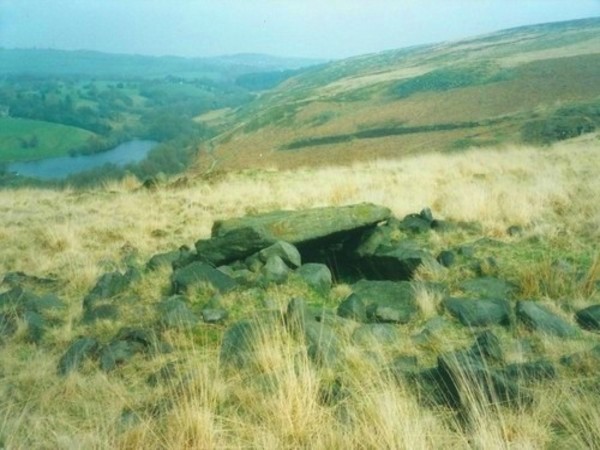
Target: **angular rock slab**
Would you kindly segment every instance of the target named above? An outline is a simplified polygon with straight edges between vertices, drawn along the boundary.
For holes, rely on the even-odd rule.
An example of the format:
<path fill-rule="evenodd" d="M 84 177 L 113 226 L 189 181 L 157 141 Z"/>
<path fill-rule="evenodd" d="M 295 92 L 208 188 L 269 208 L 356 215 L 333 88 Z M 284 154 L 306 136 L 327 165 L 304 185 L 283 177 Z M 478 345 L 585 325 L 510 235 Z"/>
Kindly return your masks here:
<path fill-rule="evenodd" d="M 306 263 L 299 268 L 294 272 L 298 275 L 311 287 L 320 294 L 327 294 L 331 288 L 332 284 L 332 275 L 330 270 L 326 265 L 318 263 Z"/>
<path fill-rule="evenodd" d="M 470 299 L 448 298 L 443 301 L 445 308 L 465 326 L 475 326 L 473 327 L 492 325 L 501 325 L 508 326 L 511 322 L 511 309 L 508 301 L 500 299 L 480 299 L 476 300 Z"/>
<path fill-rule="evenodd" d="M 80 368 L 85 359 L 93 357 L 99 348 L 99 344 L 95 339 L 88 337 L 82 337 L 73 342 L 61 358 L 58 364 L 58 373 L 63 376 L 66 375 L 72 371 Z"/>
<path fill-rule="evenodd" d="M 408 282 L 378 281 L 362 280 L 352 285 L 352 290 L 356 296 L 360 298 L 366 306 L 367 318 L 371 321 L 378 322 L 399 323 L 403 324 L 407 323 L 417 314 L 418 310 L 414 296 L 414 291 L 412 285 Z"/>
<path fill-rule="evenodd" d="M 237 286 L 235 281 L 224 273 L 205 263 L 197 261 L 186 266 L 173 273 L 171 277 L 172 287 L 174 293 L 183 293 L 189 288 L 206 284 L 210 285 L 222 293 L 228 292 Z"/>
<path fill-rule="evenodd" d="M 576 319 L 580 326 L 585 329 L 598 332 L 600 329 L 600 304 L 598 305 L 594 305 L 579 311 L 576 314 Z"/>
<path fill-rule="evenodd" d="M 411 279 L 416 271 L 421 265 L 426 264 L 434 265 L 438 262 L 426 251 L 419 248 L 416 244 L 411 241 L 398 243 L 394 248 L 380 247 L 374 253 L 370 254 L 363 252 L 363 256 L 360 262 L 360 269 L 368 278 L 378 280 L 383 280 L 406 281 Z"/>
<path fill-rule="evenodd" d="M 323 238 L 334 234 L 372 226 L 391 217 L 391 211 L 387 208 L 367 203 L 341 207 L 328 207 L 294 211 L 278 211 L 265 214 L 215 222 L 212 231 L 212 237 L 222 237 L 235 230 L 249 228 L 268 236 L 294 244 Z"/>
<path fill-rule="evenodd" d="M 561 337 L 575 337 L 579 335 L 579 330 L 543 306 L 533 301 L 518 301 L 516 308 L 516 312 L 518 319 L 522 321 L 525 325 L 532 329 L 545 334 Z"/>
<path fill-rule="evenodd" d="M 198 240 L 195 244 L 197 254 L 196 258 L 201 260 L 210 262 L 216 266 L 225 265 L 238 260 L 244 259 L 256 253 L 261 250 L 269 247 L 276 243 L 278 239 L 267 232 L 264 228 L 241 225 L 237 228 L 232 228 L 209 239 Z"/>

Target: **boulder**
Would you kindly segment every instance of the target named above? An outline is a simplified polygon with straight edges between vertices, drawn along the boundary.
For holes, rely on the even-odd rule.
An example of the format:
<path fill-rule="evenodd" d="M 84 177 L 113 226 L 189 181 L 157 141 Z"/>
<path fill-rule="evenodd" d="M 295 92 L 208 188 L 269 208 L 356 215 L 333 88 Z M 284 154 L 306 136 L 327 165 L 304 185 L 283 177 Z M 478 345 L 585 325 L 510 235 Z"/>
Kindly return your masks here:
<path fill-rule="evenodd" d="M 187 248 L 184 247 L 177 250 L 172 251 L 158 254 L 152 256 L 146 265 L 146 269 L 152 271 L 157 270 L 163 267 L 171 268 L 179 261 L 183 259 L 189 258 L 191 255 L 191 251 Z"/>
<path fill-rule="evenodd" d="M 259 226 L 248 226 L 241 224 L 236 228 L 231 228 L 224 232 L 217 234 L 213 233 L 213 237 L 209 239 L 204 239 L 197 241 L 195 245 L 197 254 L 196 258 L 208 262 L 217 266 L 228 264 L 235 261 L 244 259 L 276 243 L 278 239 L 270 234 L 263 228 Z"/>
<path fill-rule="evenodd" d="M 92 323 L 98 320 L 116 320 L 119 315 L 119 310 L 116 305 L 108 304 L 105 304 L 84 310 L 84 314 L 82 319 L 84 323 Z"/>
<path fill-rule="evenodd" d="M 489 368 L 485 361 L 469 351 L 458 351 L 442 355 L 438 359 L 438 367 L 439 381 L 446 401 L 451 407 L 468 409 L 475 403 L 490 404 L 495 403 L 513 406 L 520 406 L 530 403 L 532 399 L 530 393 L 516 383 L 508 379 L 498 372 Z"/>
<path fill-rule="evenodd" d="M 16 315 L 4 312 L 0 312 L 0 343 L 5 338 L 11 337 L 17 330 L 17 321 L 15 316 Z"/>
<path fill-rule="evenodd" d="M 190 310 L 185 301 L 184 297 L 180 296 L 174 296 L 158 303 L 157 308 L 161 325 L 167 328 L 182 329 L 189 329 L 194 327 L 199 321 L 195 314 Z"/>
<path fill-rule="evenodd" d="M 305 325 L 304 335 L 307 348 L 307 353 L 313 362 L 324 367 L 331 367 L 335 366 L 340 362 L 341 356 L 341 345 L 333 329 L 324 323 L 320 323 L 315 321 L 308 321 Z"/>
<path fill-rule="evenodd" d="M 530 328 L 541 333 L 561 337 L 575 337 L 579 335 L 579 330 L 543 306 L 533 301 L 517 301 L 516 312 L 517 318 Z"/>
<path fill-rule="evenodd" d="M 370 227 L 389 218 L 392 214 L 388 208 L 367 203 L 340 207 L 328 207 L 294 211 L 278 211 L 254 216 L 215 222 L 212 232 L 212 237 L 222 237 L 233 231 L 246 227 L 255 230 L 259 230 L 267 235 L 292 244 L 302 243 L 327 237 L 336 234 Z"/>
<path fill-rule="evenodd" d="M 392 345 L 399 342 L 401 335 L 396 326 L 389 324 L 380 323 L 378 324 L 368 324 L 362 325 L 355 330 L 352 335 L 352 340 L 357 344 L 366 346 L 367 349 L 372 349 L 373 345 Z"/>
<path fill-rule="evenodd" d="M 183 293 L 191 288 L 204 286 L 208 285 L 222 293 L 228 292 L 237 286 L 235 281 L 227 275 L 204 262 L 196 261 L 174 272 L 171 277 L 172 287 L 174 293 Z"/>
<path fill-rule="evenodd" d="M 224 321 L 228 318 L 228 313 L 226 309 L 220 308 L 206 308 L 202 310 L 202 318 L 205 323 L 215 324 L 220 323 Z"/>
<path fill-rule="evenodd" d="M 439 253 L 436 259 L 438 263 L 447 268 L 451 267 L 455 262 L 456 257 L 453 251 L 446 250 Z"/>
<path fill-rule="evenodd" d="M 256 353 L 258 348 L 267 340 L 269 335 L 273 332 L 275 324 L 280 321 L 276 317 L 264 314 L 264 315 L 251 319 L 242 320 L 233 324 L 225 331 L 221 342 L 220 361 L 223 366 L 241 369 L 252 367 L 256 362 Z"/>
<path fill-rule="evenodd" d="M 16 286 L 7 291 L 0 294 L 0 309 L 4 308 L 8 308 L 15 311 L 22 313 L 28 307 L 26 306 L 32 302 L 34 302 L 39 298 L 34 294 L 25 290 L 20 286 Z"/>
<path fill-rule="evenodd" d="M 74 341 L 69 347 L 58 363 L 58 373 L 63 376 L 66 375 L 72 371 L 80 368 L 85 359 L 93 357 L 97 352 L 99 345 L 95 339 L 88 337 L 83 337 Z"/>
<path fill-rule="evenodd" d="M 433 266 L 437 264 L 434 258 L 426 251 L 419 248 L 418 245 L 411 241 L 405 241 L 398 244 L 392 249 L 385 246 L 380 247 L 373 253 L 369 254 L 365 252 L 364 247 L 362 250 L 363 257 L 359 260 L 359 269 L 367 278 L 377 280 L 392 280 L 396 281 L 409 280 L 412 278 L 415 272 L 421 265 L 426 264 Z"/>
<path fill-rule="evenodd" d="M 295 272 L 298 275 L 312 288 L 320 294 L 327 294 L 331 288 L 332 284 L 332 273 L 326 265 L 318 263 L 307 263 L 298 268 Z"/>
<path fill-rule="evenodd" d="M 465 281 L 460 286 L 462 290 L 469 295 L 470 295 L 482 298 L 494 298 L 505 299 L 510 297 L 516 289 L 516 286 L 504 280 L 489 276 L 481 277 Z"/>
<path fill-rule="evenodd" d="M 46 330 L 47 324 L 46 320 L 38 313 L 33 311 L 26 311 L 24 314 L 24 320 L 27 326 L 27 332 L 26 337 L 27 341 L 37 344 L 41 342 Z"/>
<path fill-rule="evenodd" d="M 371 321 L 376 322 L 407 323 L 417 314 L 418 310 L 415 300 L 412 285 L 408 282 L 380 281 L 362 280 L 352 285 L 352 290 L 363 302 L 366 306 L 367 318 Z"/>
<path fill-rule="evenodd" d="M 144 346 L 139 342 L 124 340 L 113 340 L 100 351 L 100 366 L 103 371 L 108 372 L 113 370 L 118 366 L 122 365 L 132 359 L 135 354 L 142 353 L 144 350 Z"/>
<path fill-rule="evenodd" d="M 575 316 L 578 323 L 581 327 L 587 330 L 596 331 L 600 331 L 600 304 L 594 305 L 584 309 L 577 312 Z"/>
<path fill-rule="evenodd" d="M 279 241 L 274 244 L 258 252 L 257 256 L 265 265 L 271 257 L 276 256 L 280 257 L 285 263 L 285 264 L 291 268 L 297 268 L 301 266 L 301 255 L 297 248 L 291 244 L 283 241 Z"/>
<path fill-rule="evenodd" d="M 266 283 L 272 283 L 279 284 L 284 283 L 287 279 L 290 273 L 290 269 L 281 257 L 277 255 L 270 255 L 261 271 L 263 278 Z"/>
<path fill-rule="evenodd" d="M 507 326 L 511 324 L 511 310 L 509 301 L 498 299 L 477 299 L 448 298 L 443 301 L 444 307 L 465 326 L 474 327 L 493 325 L 500 325 Z"/>
<path fill-rule="evenodd" d="M 119 294 L 128 288 L 132 283 L 140 278 L 140 273 L 135 269 L 131 268 L 124 273 L 117 271 L 104 274 L 100 276 L 92 290 L 86 295 L 83 302 L 84 308 L 91 308 L 97 300 L 110 298 Z"/>
<path fill-rule="evenodd" d="M 514 382 L 528 384 L 551 379 L 555 379 L 558 375 L 555 366 L 550 361 L 544 360 L 539 360 L 539 361 L 520 363 L 516 363 L 508 365 L 499 370 L 498 373 L 508 379 Z"/>
<path fill-rule="evenodd" d="M 337 314 L 342 317 L 360 322 L 366 322 L 367 320 L 366 307 L 362 299 L 356 294 L 353 293 L 345 299 L 337 308 Z"/>

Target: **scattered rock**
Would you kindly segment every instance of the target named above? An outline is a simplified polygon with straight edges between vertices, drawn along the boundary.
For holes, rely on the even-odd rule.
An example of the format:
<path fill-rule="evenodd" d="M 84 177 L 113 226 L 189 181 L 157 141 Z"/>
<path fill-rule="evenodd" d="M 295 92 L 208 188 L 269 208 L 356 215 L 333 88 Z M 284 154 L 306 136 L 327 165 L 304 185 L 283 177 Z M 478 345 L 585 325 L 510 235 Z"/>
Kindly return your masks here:
<path fill-rule="evenodd" d="M 307 263 L 298 268 L 295 273 L 301 277 L 307 284 L 320 294 L 324 295 L 328 293 L 332 284 L 332 275 L 330 270 L 325 264 L 315 263 Z"/>
<path fill-rule="evenodd" d="M 531 362 L 510 364 L 499 370 L 498 373 L 510 380 L 519 383 L 531 383 L 545 380 L 554 379 L 557 377 L 557 372 L 555 367 L 551 362 L 544 360 Z"/>
<path fill-rule="evenodd" d="M 102 349 L 100 353 L 100 366 L 103 371 L 108 372 L 113 370 L 118 366 L 122 365 L 132 359 L 135 354 L 144 352 L 144 348 L 143 344 L 134 341 L 120 340 L 114 340 Z"/>
<path fill-rule="evenodd" d="M 373 254 L 365 254 L 359 262 L 360 270 L 367 278 L 377 280 L 392 280 L 396 281 L 410 280 L 413 276 L 415 272 L 421 265 L 426 264 L 433 266 L 437 263 L 433 257 L 427 252 L 419 248 L 418 245 L 411 241 L 405 241 L 400 243 L 394 249 L 388 249 L 384 247 L 380 247 Z"/>
<path fill-rule="evenodd" d="M 217 266 L 228 264 L 235 261 L 244 259 L 276 243 L 277 239 L 266 232 L 263 228 L 240 225 L 240 227 L 228 229 L 228 231 L 216 234 L 213 231 L 213 237 L 209 239 L 198 240 L 195 245 L 197 254 L 197 258 L 211 263 Z"/>
<path fill-rule="evenodd" d="M 338 306 L 337 313 L 340 317 L 342 317 L 354 320 L 358 322 L 367 322 L 366 306 L 360 297 L 353 293 L 349 296 Z"/>
<path fill-rule="evenodd" d="M 82 319 L 84 323 L 92 323 L 98 320 L 115 320 L 119 317 L 119 312 L 118 308 L 114 305 L 110 304 L 104 304 L 96 307 L 84 310 L 84 314 Z"/>
<path fill-rule="evenodd" d="M 182 247 L 180 249 L 168 252 L 157 254 L 153 256 L 149 260 L 146 265 L 146 269 L 152 271 L 157 270 L 163 267 L 167 267 L 172 268 L 178 261 L 185 260 L 191 257 L 192 253 L 187 247 Z"/>
<path fill-rule="evenodd" d="M 594 305 L 579 311 L 576 314 L 576 319 L 579 325 L 583 328 L 587 330 L 596 331 L 600 331 L 600 304 Z"/>
<path fill-rule="evenodd" d="M 258 257 L 263 263 L 267 263 L 271 257 L 276 256 L 282 259 L 286 265 L 292 268 L 297 268 L 301 266 L 301 255 L 297 248 L 291 244 L 283 241 L 279 241 L 274 244 L 258 252 Z"/>
<path fill-rule="evenodd" d="M 17 323 L 14 314 L 4 313 L 0 313 L 0 343 L 5 338 L 11 337 L 16 332 L 17 328 Z"/>
<path fill-rule="evenodd" d="M 44 336 L 47 324 L 43 317 L 36 312 L 32 311 L 26 311 L 24 315 L 24 320 L 27 326 L 27 332 L 26 339 L 30 342 L 37 344 L 39 344 Z"/>
<path fill-rule="evenodd" d="M 174 296 L 160 302 L 157 306 L 157 310 L 159 314 L 160 323 L 166 328 L 185 329 L 189 329 L 194 327 L 198 323 L 198 319 L 194 313 L 189 309 L 185 301 L 185 298 L 181 296 Z"/>
<path fill-rule="evenodd" d="M 341 355 L 341 346 L 339 341 L 332 328 L 323 323 L 309 321 L 305 325 L 305 338 L 308 356 L 317 364 L 327 367 L 334 367 L 340 361 Z"/>
<path fill-rule="evenodd" d="M 438 263 L 447 268 L 451 267 L 454 263 L 456 258 L 454 252 L 447 250 L 440 252 L 436 259 Z"/>
<path fill-rule="evenodd" d="M 462 290 L 469 294 L 482 298 L 490 298 L 507 299 L 513 294 L 517 287 L 506 281 L 490 276 L 481 277 L 465 281 L 460 286 Z"/>
<path fill-rule="evenodd" d="M 279 284 L 284 283 L 287 279 L 290 272 L 289 268 L 280 256 L 275 255 L 271 255 L 262 269 L 262 273 L 264 280 L 268 283 L 272 283 Z"/>
<path fill-rule="evenodd" d="M 504 361 L 503 353 L 501 348 L 499 339 L 495 334 L 488 330 L 478 334 L 475 342 L 469 351 L 477 357 L 488 362 L 495 363 L 500 363 Z"/>
<path fill-rule="evenodd" d="M 131 268 L 124 274 L 118 271 L 103 274 L 97 281 L 95 285 L 85 298 L 83 302 L 84 308 L 91 308 L 97 300 L 110 298 L 119 294 L 128 288 L 131 284 L 133 282 L 139 279 L 141 275 L 136 269 Z"/>
<path fill-rule="evenodd" d="M 596 374 L 600 369 L 600 345 L 597 345 L 589 350 L 564 356 L 560 360 L 561 364 L 579 373 L 590 374 L 588 373 Z"/>
<path fill-rule="evenodd" d="M 357 344 L 366 346 L 371 349 L 375 345 L 391 345 L 399 342 L 401 336 L 396 326 L 389 324 L 380 323 L 382 324 L 368 324 L 362 325 L 355 330 L 352 335 L 352 340 Z"/>
<path fill-rule="evenodd" d="M 157 371 L 149 375 L 146 381 L 150 386 L 157 386 L 157 385 L 171 382 L 172 380 L 180 375 L 178 365 L 174 362 L 169 362 L 162 367 Z"/>
<path fill-rule="evenodd" d="M 353 291 L 367 306 L 366 310 L 368 319 L 372 321 L 381 322 L 407 323 L 417 314 L 418 310 L 414 297 L 414 290 L 409 282 L 375 281 L 362 280 L 351 286 Z"/>
<path fill-rule="evenodd" d="M 64 376 L 74 370 L 79 370 L 85 359 L 90 358 L 95 356 L 99 347 L 98 343 L 95 339 L 88 337 L 83 337 L 74 341 L 70 346 L 66 352 L 61 358 L 58 364 L 58 373 Z"/>
<path fill-rule="evenodd" d="M 498 325 L 509 326 L 511 323 L 511 309 L 508 301 L 500 299 L 480 299 L 476 300 L 472 299 L 447 298 L 443 302 L 446 309 L 464 325 L 477 327 L 491 325 Z"/>
<path fill-rule="evenodd" d="M 197 287 L 210 286 L 222 293 L 228 292 L 236 287 L 235 281 L 224 273 L 205 263 L 197 261 L 186 266 L 174 272 L 171 277 L 172 287 L 174 293 L 185 293 L 189 288 Z"/>
<path fill-rule="evenodd" d="M 574 337 L 578 336 L 579 332 L 577 328 L 571 325 L 564 320 L 541 305 L 533 301 L 518 301 L 516 308 L 517 317 L 528 327 L 539 332 L 549 335 L 561 337 Z"/>
<path fill-rule="evenodd" d="M 215 324 L 220 323 L 224 321 L 228 318 L 228 314 L 227 310 L 220 308 L 208 308 L 202 310 L 202 318 L 205 323 Z"/>

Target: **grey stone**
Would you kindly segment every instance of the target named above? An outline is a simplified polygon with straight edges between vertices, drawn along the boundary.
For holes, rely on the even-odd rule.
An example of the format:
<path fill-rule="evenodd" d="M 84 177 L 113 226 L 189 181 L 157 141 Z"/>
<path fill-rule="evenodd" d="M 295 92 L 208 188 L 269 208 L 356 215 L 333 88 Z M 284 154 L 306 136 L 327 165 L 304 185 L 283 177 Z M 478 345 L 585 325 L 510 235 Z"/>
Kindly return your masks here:
<path fill-rule="evenodd" d="M 435 259 L 426 251 L 419 248 L 414 242 L 406 241 L 398 244 L 392 250 L 384 247 L 379 248 L 372 254 L 365 254 L 360 263 L 360 269 L 368 278 L 378 280 L 410 280 L 421 265 L 426 264 L 433 266 L 436 264 Z"/>
<path fill-rule="evenodd" d="M 24 315 L 24 319 L 27 326 L 27 333 L 26 337 L 28 341 L 34 343 L 39 344 L 43 338 L 46 330 L 47 324 L 45 320 L 39 313 L 32 311 L 26 311 Z"/>
<path fill-rule="evenodd" d="M 394 358 L 390 364 L 389 369 L 394 377 L 399 381 L 402 382 L 407 375 L 415 374 L 418 370 L 418 360 L 416 356 L 408 355 L 401 355 Z"/>
<path fill-rule="evenodd" d="M 116 320 L 119 315 L 119 311 L 117 306 L 110 304 L 104 304 L 88 309 L 84 310 L 83 322 L 87 323 L 91 323 L 97 320 Z"/>
<path fill-rule="evenodd" d="M 489 276 L 484 276 L 463 282 L 460 286 L 466 293 L 483 298 L 492 298 L 507 299 L 515 292 L 516 286 L 504 280 Z"/>
<path fill-rule="evenodd" d="M 579 374 L 584 373 L 590 373 L 597 374 L 600 370 L 600 345 L 596 345 L 596 346 L 588 350 L 568 355 L 561 357 L 560 362 L 563 365 L 575 371 Z"/>
<path fill-rule="evenodd" d="M 118 271 L 108 273 L 101 275 L 92 289 L 86 296 L 83 302 L 84 308 L 91 308 L 97 300 L 111 298 L 121 293 L 129 287 L 132 283 L 140 278 L 140 273 L 135 269 L 131 268 L 124 274 Z"/>
<path fill-rule="evenodd" d="M 205 263 L 197 261 L 174 272 L 171 277 L 172 287 L 174 293 L 184 293 L 190 288 L 208 285 L 222 293 L 228 292 L 236 287 L 235 281 L 224 273 Z"/>
<path fill-rule="evenodd" d="M 305 340 L 307 347 L 308 356 L 317 364 L 327 367 L 334 367 L 341 361 L 341 346 L 339 340 L 331 327 L 323 323 L 308 321 L 305 326 Z"/>
<path fill-rule="evenodd" d="M 268 336 L 273 332 L 274 326 L 277 322 L 272 315 L 263 315 L 254 319 L 243 320 L 235 323 L 228 328 L 223 335 L 223 339 L 221 342 L 220 359 L 221 363 L 224 367 L 232 367 L 238 369 L 242 369 L 252 367 L 256 362 L 256 352 L 258 348 L 264 341 L 268 340 Z"/>
<path fill-rule="evenodd" d="M 157 371 L 148 376 L 146 382 L 151 386 L 156 386 L 160 384 L 170 383 L 174 379 L 180 375 L 178 365 L 173 362 L 169 362 L 162 367 Z"/>
<path fill-rule="evenodd" d="M 446 250 L 441 252 L 440 253 L 436 259 L 441 265 L 448 268 L 452 266 L 454 263 L 456 258 L 454 252 Z"/>
<path fill-rule="evenodd" d="M 213 324 L 220 323 L 224 321 L 228 318 L 228 314 L 227 310 L 220 308 L 208 308 L 202 310 L 202 317 L 204 322 Z"/>
<path fill-rule="evenodd" d="M 509 302 L 501 299 L 480 299 L 476 300 L 470 299 L 446 298 L 443 302 L 445 308 L 465 326 L 471 326 L 475 327 L 491 325 L 502 325 L 507 326 L 511 324 L 511 311 Z"/>
<path fill-rule="evenodd" d="M 370 227 L 389 218 L 392 214 L 388 208 L 366 203 L 340 207 L 328 207 L 294 211 L 279 211 L 248 217 L 215 222 L 212 233 L 213 237 L 221 237 L 232 231 L 245 227 L 249 227 L 256 230 L 261 230 L 269 236 L 293 244 L 319 239 L 338 233 Z M 265 244 L 262 248 L 268 247 Z"/>
<path fill-rule="evenodd" d="M 310 312 L 305 300 L 301 298 L 292 298 L 288 304 L 285 319 L 286 325 L 291 332 L 296 333 L 303 333 L 306 325 L 306 322 L 314 320 L 314 319 Z"/>
<path fill-rule="evenodd" d="M 498 373 L 508 379 L 519 384 L 524 383 L 526 384 L 545 380 L 554 379 L 558 376 L 555 366 L 549 361 L 543 360 L 531 362 L 510 364 L 499 370 Z"/>
<path fill-rule="evenodd" d="M 353 293 L 345 299 L 337 308 L 337 314 L 342 317 L 354 320 L 360 322 L 367 322 L 366 306 L 360 297 Z"/>
<path fill-rule="evenodd" d="M 294 272 L 298 275 L 312 288 L 320 294 L 327 294 L 331 288 L 332 284 L 332 275 L 330 269 L 325 264 L 315 263 L 306 263 L 299 268 Z"/>
<path fill-rule="evenodd" d="M 352 339 L 356 344 L 368 346 L 368 348 L 372 348 L 373 345 L 391 345 L 396 344 L 400 341 L 401 336 L 396 326 L 389 324 L 365 324 L 357 328 L 352 335 Z"/>
<path fill-rule="evenodd" d="M 0 312 L 0 343 L 3 338 L 7 338 L 13 336 L 17 329 L 17 324 L 16 317 L 12 314 L 4 312 Z"/>
<path fill-rule="evenodd" d="M 64 376 L 74 370 L 79 370 L 85 359 L 93 357 L 96 353 L 99 347 L 98 343 L 95 339 L 88 337 L 83 337 L 74 341 L 69 347 L 58 363 L 58 373 Z"/>
<path fill-rule="evenodd" d="M 495 334 L 488 330 L 478 334 L 475 342 L 471 348 L 470 352 L 483 360 L 494 363 L 500 363 L 504 361 L 504 358 L 499 339 Z"/>
<path fill-rule="evenodd" d="M 579 333 L 578 329 L 547 309 L 547 308 L 532 301 L 518 301 L 516 308 L 517 317 L 528 327 L 539 332 L 549 335 L 561 337 L 576 337 Z"/>
<path fill-rule="evenodd" d="M 372 321 L 381 322 L 407 323 L 417 314 L 418 310 L 415 300 L 413 286 L 408 282 L 377 281 L 362 280 L 351 286 L 353 291 L 367 306 L 367 318 Z"/>
<path fill-rule="evenodd" d="M 100 353 L 100 366 L 103 371 L 108 372 L 113 370 L 119 366 L 124 364 L 132 359 L 135 354 L 142 353 L 144 350 L 144 345 L 138 342 L 126 340 L 114 340 L 103 348 Z"/>
<path fill-rule="evenodd" d="M 264 278 L 267 283 L 271 283 L 280 284 L 285 282 L 288 278 L 290 271 L 289 267 L 285 263 L 282 258 L 276 255 L 273 255 L 269 257 L 261 271 Z"/>
<path fill-rule="evenodd" d="M 400 224 L 400 229 L 406 231 L 414 233 L 420 233 L 427 232 L 431 230 L 431 221 L 423 217 L 419 214 L 411 214 L 404 217 Z"/>
<path fill-rule="evenodd" d="M 153 255 L 147 263 L 146 268 L 151 271 L 157 270 L 164 267 L 173 268 L 173 263 L 181 258 L 182 254 L 181 250 L 176 250 L 172 251 Z"/>
<path fill-rule="evenodd" d="M 522 406 L 531 402 L 532 398 L 529 392 L 501 374 L 489 368 L 487 364 L 468 351 L 459 351 L 438 356 L 438 369 L 439 377 L 446 401 L 451 407 L 460 408 L 470 407 L 469 403 L 478 402 L 485 404 L 497 403 L 512 406 Z"/>
<path fill-rule="evenodd" d="M 238 227 L 229 228 L 225 231 L 217 234 L 213 233 L 213 237 L 209 239 L 203 239 L 196 242 L 197 258 L 211 263 L 217 266 L 231 263 L 231 262 L 243 259 L 261 250 L 274 244 L 278 239 L 259 226 L 247 226 L 241 223 Z"/>
<path fill-rule="evenodd" d="M 578 323 L 581 327 L 587 330 L 596 331 L 600 331 L 600 304 L 594 305 L 584 309 L 577 312 L 575 316 Z"/>
<path fill-rule="evenodd" d="M 274 244 L 258 252 L 258 257 L 263 263 L 267 263 L 272 256 L 278 256 L 291 268 L 297 268 L 301 266 L 301 255 L 297 248 L 291 244 L 283 241 L 279 241 Z"/>
<path fill-rule="evenodd" d="M 198 323 L 198 319 L 195 314 L 191 311 L 182 297 L 178 296 L 174 296 L 161 302 L 157 305 L 157 310 L 159 314 L 160 323 L 167 328 L 184 329 L 192 328 Z"/>

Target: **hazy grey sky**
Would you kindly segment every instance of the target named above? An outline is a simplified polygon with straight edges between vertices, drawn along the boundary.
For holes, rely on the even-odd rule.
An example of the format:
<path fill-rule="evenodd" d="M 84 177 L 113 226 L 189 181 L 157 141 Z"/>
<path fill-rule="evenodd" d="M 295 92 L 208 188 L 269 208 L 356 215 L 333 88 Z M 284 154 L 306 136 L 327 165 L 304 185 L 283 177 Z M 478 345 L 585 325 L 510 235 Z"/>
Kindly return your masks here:
<path fill-rule="evenodd" d="M 163 55 L 208 56 L 238 53 L 266 53 L 275 55 L 336 58 L 419 44 L 455 39 L 521 25 L 600 16 L 600 0 L 0 0 L 0 48 L 30 48 L 90 49 L 111 52 Z"/>

